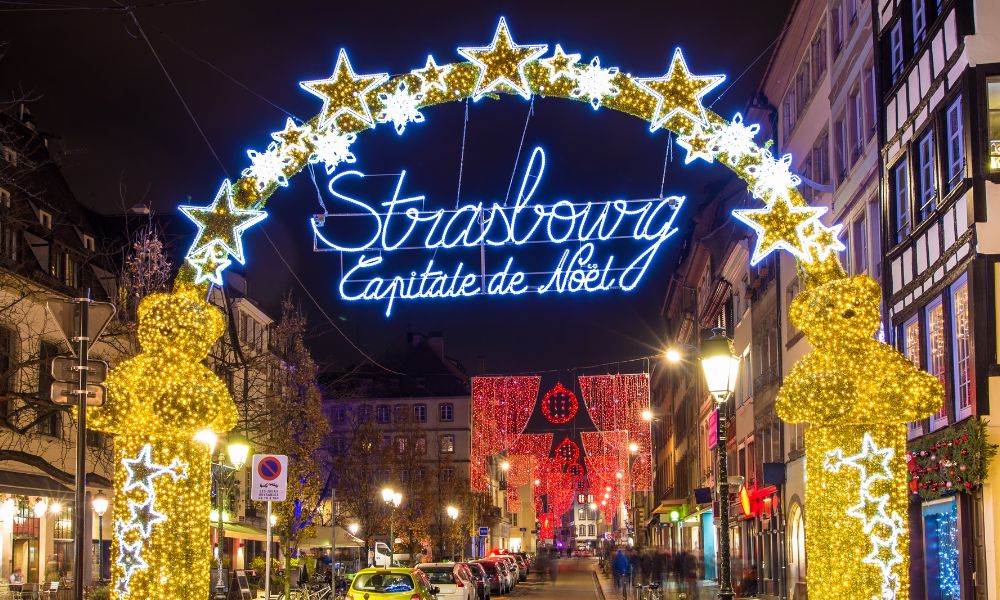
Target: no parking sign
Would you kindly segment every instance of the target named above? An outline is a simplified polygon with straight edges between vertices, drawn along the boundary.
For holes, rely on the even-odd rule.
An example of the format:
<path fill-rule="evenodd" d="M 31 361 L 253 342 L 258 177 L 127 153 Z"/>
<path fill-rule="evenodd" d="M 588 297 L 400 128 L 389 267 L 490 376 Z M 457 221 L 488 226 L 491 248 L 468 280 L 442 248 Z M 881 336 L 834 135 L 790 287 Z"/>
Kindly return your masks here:
<path fill-rule="evenodd" d="M 288 459 L 287 455 L 254 454 L 252 465 L 251 499 L 259 501 L 282 501 L 286 500 L 287 482 L 287 463 Z"/>

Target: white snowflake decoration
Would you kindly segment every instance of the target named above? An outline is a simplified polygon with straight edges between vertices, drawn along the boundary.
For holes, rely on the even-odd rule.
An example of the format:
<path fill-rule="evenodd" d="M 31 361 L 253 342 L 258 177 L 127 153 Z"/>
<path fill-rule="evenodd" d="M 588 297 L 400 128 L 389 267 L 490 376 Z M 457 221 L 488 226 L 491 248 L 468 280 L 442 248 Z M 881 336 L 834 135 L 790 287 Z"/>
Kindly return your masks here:
<path fill-rule="evenodd" d="M 594 57 L 588 66 L 576 69 L 574 76 L 577 86 L 571 93 L 571 97 L 576 98 L 582 97 L 588 99 L 593 109 L 597 110 L 603 101 L 607 98 L 617 96 L 621 90 L 612 82 L 619 72 L 618 67 L 606 68 L 601 68 L 599 57 Z"/>
<path fill-rule="evenodd" d="M 332 126 L 327 129 L 313 135 L 311 140 L 314 148 L 309 160 L 310 164 L 324 163 L 327 174 L 331 174 L 340 162 L 352 163 L 356 162 L 356 156 L 350 151 L 350 147 L 356 140 L 356 133 L 341 133 L 336 127 Z"/>
<path fill-rule="evenodd" d="M 420 123 L 424 121 L 424 117 L 418 109 L 419 104 L 424 98 L 424 93 L 410 93 L 405 82 L 401 81 L 394 93 L 381 92 L 377 97 L 382 104 L 382 109 L 376 116 L 376 121 L 380 123 L 393 122 L 397 135 L 402 135 L 408 122 Z"/>
<path fill-rule="evenodd" d="M 254 178 L 259 192 L 274 184 L 284 187 L 288 186 L 288 179 L 284 170 L 287 165 L 287 158 L 281 153 L 277 143 L 272 142 L 264 153 L 248 149 L 247 154 L 251 161 L 252 165 L 243 171 L 241 175 Z"/>
<path fill-rule="evenodd" d="M 714 133 L 716 151 L 727 154 L 730 163 L 734 163 L 745 156 L 758 154 L 760 150 L 753 138 L 760 132 L 760 125 L 755 123 L 750 125 L 745 125 L 741 113 L 736 113 L 731 122 L 726 125 L 715 128 Z"/>
<path fill-rule="evenodd" d="M 779 159 L 775 159 L 769 150 L 763 150 L 758 163 L 748 166 L 747 170 L 753 180 L 751 191 L 754 198 L 761 199 L 767 199 L 778 196 L 788 198 L 790 189 L 801 184 L 801 178 L 790 171 L 792 155 L 787 153 Z"/>

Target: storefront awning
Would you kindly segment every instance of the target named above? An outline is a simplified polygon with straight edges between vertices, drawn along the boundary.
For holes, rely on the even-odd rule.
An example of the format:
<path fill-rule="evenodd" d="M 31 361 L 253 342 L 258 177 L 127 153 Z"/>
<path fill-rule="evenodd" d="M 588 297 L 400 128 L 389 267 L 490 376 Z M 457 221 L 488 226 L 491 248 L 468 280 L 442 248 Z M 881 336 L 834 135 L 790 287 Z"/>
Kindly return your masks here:
<path fill-rule="evenodd" d="M 302 542 L 301 546 L 307 548 L 333 548 L 335 540 L 337 548 L 352 548 L 361 547 L 365 544 L 361 540 L 350 533 L 342 527 L 324 526 L 317 526 L 315 536 Z M 336 531 L 336 537 L 334 538 L 334 531 Z"/>
<path fill-rule="evenodd" d="M 0 471 L 0 492 L 17 495 L 31 495 L 51 497 L 67 497 L 72 496 L 72 489 L 45 475 L 7 471 Z"/>
<path fill-rule="evenodd" d="M 259 541 L 266 542 L 266 532 L 256 528 L 237 523 L 224 523 L 224 535 L 226 538 Z M 212 523 L 211 527 L 216 530 L 217 523 Z"/>

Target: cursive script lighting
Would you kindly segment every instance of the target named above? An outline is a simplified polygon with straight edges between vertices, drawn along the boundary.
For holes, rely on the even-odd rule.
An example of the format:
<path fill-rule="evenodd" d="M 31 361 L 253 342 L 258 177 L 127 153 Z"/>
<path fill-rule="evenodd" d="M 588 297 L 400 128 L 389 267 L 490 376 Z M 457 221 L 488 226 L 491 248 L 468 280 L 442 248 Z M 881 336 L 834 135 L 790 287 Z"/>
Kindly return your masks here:
<path fill-rule="evenodd" d="M 317 215 L 311 221 L 316 248 L 359 255 L 355 263 L 346 267 L 339 284 L 340 297 L 348 301 L 383 302 L 388 317 L 397 300 L 468 297 L 485 294 L 494 296 L 555 293 L 596 292 L 618 289 L 629 291 L 637 287 L 663 243 L 678 230 L 672 225 L 685 198 L 681 196 L 646 199 L 575 203 L 564 199 L 549 204 L 534 201 L 545 170 L 545 152 L 537 146 L 532 153 L 515 199 L 510 203 L 464 203 L 453 209 L 424 210 L 424 195 L 406 196 L 402 191 L 406 173 L 400 173 L 391 199 L 377 204 L 345 194 L 340 186 L 348 179 L 361 179 L 367 175 L 355 170 L 339 173 L 329 181 L 330 195 L 361 212 Z M 422 268 L 387 274 L 393 253 L 411 250 L 484 249 L 489 248 L 507 249 L 537 243 L 564 247 L 551 270 L 527 269 L 512 255 L 504 256 L 502 270 L 486 273 L 485 261 L 471 268 L 460 260 L 445 267 L 436 262 L 437 254 L 426 260 Z M 361 241 L 342 240 L 327 227 L 327 221 L 340 217 L 360 219 L 365 222 L 349 229 L 352 235 L 361 235 Z M 639 253 L 623 258 L 601 248 L 601 243 L 612 241 L 617 248 L 624 243 L 639 244 Z"/>

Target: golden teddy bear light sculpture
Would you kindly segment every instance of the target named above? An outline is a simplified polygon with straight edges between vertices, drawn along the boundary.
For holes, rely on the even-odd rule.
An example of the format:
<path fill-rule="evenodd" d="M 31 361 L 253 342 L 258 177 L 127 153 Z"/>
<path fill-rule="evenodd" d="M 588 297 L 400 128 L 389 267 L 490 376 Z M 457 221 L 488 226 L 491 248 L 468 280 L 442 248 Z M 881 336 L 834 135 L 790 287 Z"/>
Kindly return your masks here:
<path fill-rule="evenodd" d="M 805 266 L 807 288 L 790 305 L 790 319 L 815 348 L 796 364 L 781 387 L 775 404 L 779 416 L 787 423 L 810 423 L 805 435 L 806 457 L 806 542 L 808 594 L 812 600 L 906 600 L 908 596 L 909 542 L 907 519 L 906 423 L 926 417 L 940 410 L 945 392 L 938 379 L 920 370 L 892 347 L 873 338 L 880 326 L 881 291 L 876 281 L 865 275 L 847 277 L 834 261 Z"/>
<path fill-rule="evenodd" d="M 211 498 L 211 456 L 207 444 L 192 439 L 203 430 L 227 432 L 237 423 L 236 407 L 223 382 L 201 362 L 225 329 L 222 312 L 202 299 L 197 287 L 180 287 L 171 293 L 154 293 L 140 302 L 138 336 L 143 352 L 119 365 L 107 378 L 109 397 L 105 406 L 89 410 L 90 427 L 115 435 L 114 452 L 115 457 L 112 556 L 113 595 L 120 599 L 208 598 L 211 555 L 209 514 Z"/>

